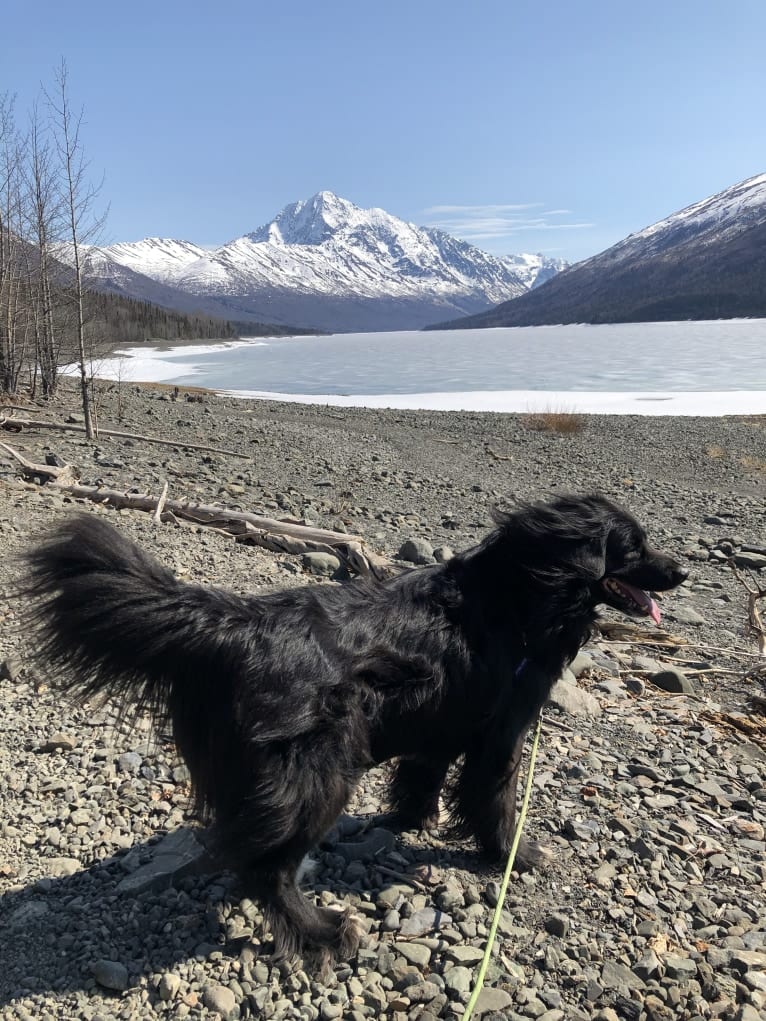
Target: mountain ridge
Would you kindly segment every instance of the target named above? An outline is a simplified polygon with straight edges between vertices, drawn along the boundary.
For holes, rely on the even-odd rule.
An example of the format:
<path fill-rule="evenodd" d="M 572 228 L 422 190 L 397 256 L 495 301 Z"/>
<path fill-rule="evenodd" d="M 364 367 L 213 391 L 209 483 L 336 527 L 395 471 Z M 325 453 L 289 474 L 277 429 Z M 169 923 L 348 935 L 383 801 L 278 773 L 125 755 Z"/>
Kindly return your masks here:
<path fill-rule="evenodd" d="M 363 209 L 327 190 L 285 206 L 271 221 L 213 250 L 205 249 L 189 241 L 151 237 L 138 242 L 123 242 L 89 250 L 89 267 L 99 286 L 139 299 L 157 301 L 170 307 L 232 318 L 298 324 L 324 330 L 416 329 L 446 317 L 484 310 L 509 297 L 518 296 L 567 264 L 560 260 L 531 255 L 494 256 L 437 229 L 415 226 L 379 208 Z"/>
<path fill-rule="evenodd" d="M 539 287 L 477 315 L 448 321 L 426 328 L 443 329 L 614 322 L 749 317 L 766 317 L 766 174 L 758 174 L 653 223 L 598 254 L 565 269 Z"/>

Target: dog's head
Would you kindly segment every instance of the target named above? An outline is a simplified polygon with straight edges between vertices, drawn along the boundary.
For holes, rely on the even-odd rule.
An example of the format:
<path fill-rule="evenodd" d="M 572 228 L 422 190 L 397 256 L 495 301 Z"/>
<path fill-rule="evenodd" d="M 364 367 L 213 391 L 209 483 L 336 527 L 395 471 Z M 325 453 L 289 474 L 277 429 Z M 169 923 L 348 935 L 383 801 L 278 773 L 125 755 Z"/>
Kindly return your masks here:
<path fill-rule="evenodd" d="M 685 580 L 687 573 L 673 558 L 650 547 L 644 528 L 625 509 L 598 495 L 560 497 L 549 503 L 530 503 L 509 514 L 499 513 L 497 519 L 503 532 L 513 537 L 514 555 L 532 574 L 549 584 L 575 584 L 587 587 L 592 605 L 607 604 L 630 615 L 651 617 L 658 624 L 661 613 L 650 593 L 673 589 Z"/>

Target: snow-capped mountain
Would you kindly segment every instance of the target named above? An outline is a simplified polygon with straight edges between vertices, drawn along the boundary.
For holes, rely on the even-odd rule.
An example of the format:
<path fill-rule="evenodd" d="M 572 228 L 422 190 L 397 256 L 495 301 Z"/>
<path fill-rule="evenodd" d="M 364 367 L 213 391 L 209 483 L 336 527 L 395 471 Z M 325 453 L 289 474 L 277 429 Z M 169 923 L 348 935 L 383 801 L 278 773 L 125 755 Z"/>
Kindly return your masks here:
<path fill-rule="evenodd" d="M 189 264 L 206 256 L 205 250 L 188 242 L 157 238 L 148 238 L 143 241 L 135 243 L 121 243 L 110 246 L 101 250 L 112 263 L 125 266 L 133 271 L 163 282 L 172 282 L 173 278 Z"/>
<path fill-rule="evenodd" d="M 536 255 L 496 257 L 438 230 L 414 226 L 380 209 L 362 209 L 326 190 L 307 200 L 288 204 L 272 221 L 212 251 L 185 241 L 151 238 L 133 243 L 121 243 L 89 251 L 89 269 L 101 286 L 135 297 L 158 301 L 144 292 L 161 288 L 164 303 L 186 310 L 195 308 L 213 315 L 305 325 L 334 331 L 418 328 L 449 316 L 470 314 L 519 295 L 566 264 Z"/>
<path fill-rule="evenodd" d="M 529 290 L 539 286 L 567 268 L 571 264 L 566 260 L 559 258 L 551 258 L 538 254 L 521 253 L 523 254 L 505 256 L 504 260 L 514 271 Z"/>
<path fill-rule="evenodd" d="M 485 313 L 440 324 L 443 328 L 534 325 L 579 322 L 610 322 L 747 317 L 766 317 L 766 174 L 757 175 L 685 208 L 637 232 L 598 255 L 570 267 L 540 287 Z"/>

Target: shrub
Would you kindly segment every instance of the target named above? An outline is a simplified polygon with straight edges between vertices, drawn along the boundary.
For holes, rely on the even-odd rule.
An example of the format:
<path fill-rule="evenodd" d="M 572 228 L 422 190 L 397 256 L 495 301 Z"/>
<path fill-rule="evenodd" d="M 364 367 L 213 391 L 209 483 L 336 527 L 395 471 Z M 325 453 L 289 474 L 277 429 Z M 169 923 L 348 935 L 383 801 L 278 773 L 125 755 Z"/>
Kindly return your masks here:
<path fill-rule="evenodd" d="M 522 417 L 528 429 L 544 432 L 553 432 L 563 434 L 572 434 L 582 432 L 585 428 L 587 421 L 586 416 L 574 411 L 563 408 L 547 409 L 537 412 L 531 412 Z"/>

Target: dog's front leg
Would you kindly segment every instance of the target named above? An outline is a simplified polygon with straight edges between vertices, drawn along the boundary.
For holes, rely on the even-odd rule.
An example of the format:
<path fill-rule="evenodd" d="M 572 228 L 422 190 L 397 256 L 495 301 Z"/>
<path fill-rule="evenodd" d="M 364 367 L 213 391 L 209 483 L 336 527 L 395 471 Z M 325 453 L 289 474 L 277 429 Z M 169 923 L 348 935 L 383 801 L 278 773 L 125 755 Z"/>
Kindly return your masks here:
<path fill-rule="evenodd" d="M 496 711 L 491 725 L 477 737 L 466 753 L 454 796 L 454 809 L 462 830 L 473 834 L 485 852 L 494 859 L 507 857 L 515 835 L 517 790 L 525 738 L 545 701 L 550 686 L 534 667 L 527 666 L 515 676 Z M 549 852 L 536 842 L 522 838 L 517 851 L 516 864 L 520 871 L 543 863 Z"/>
<path fill-rule="evenodd" d="M 449 760 L 435 760 L 419 756 L 403 757 L 397 762 L 391 785 L 390 795 L 391 809 L 391 822 L 400 828 L 427 829 L 435 829 L 439 822 L 439 796 L 444 783 L 449 766 Z"/>

